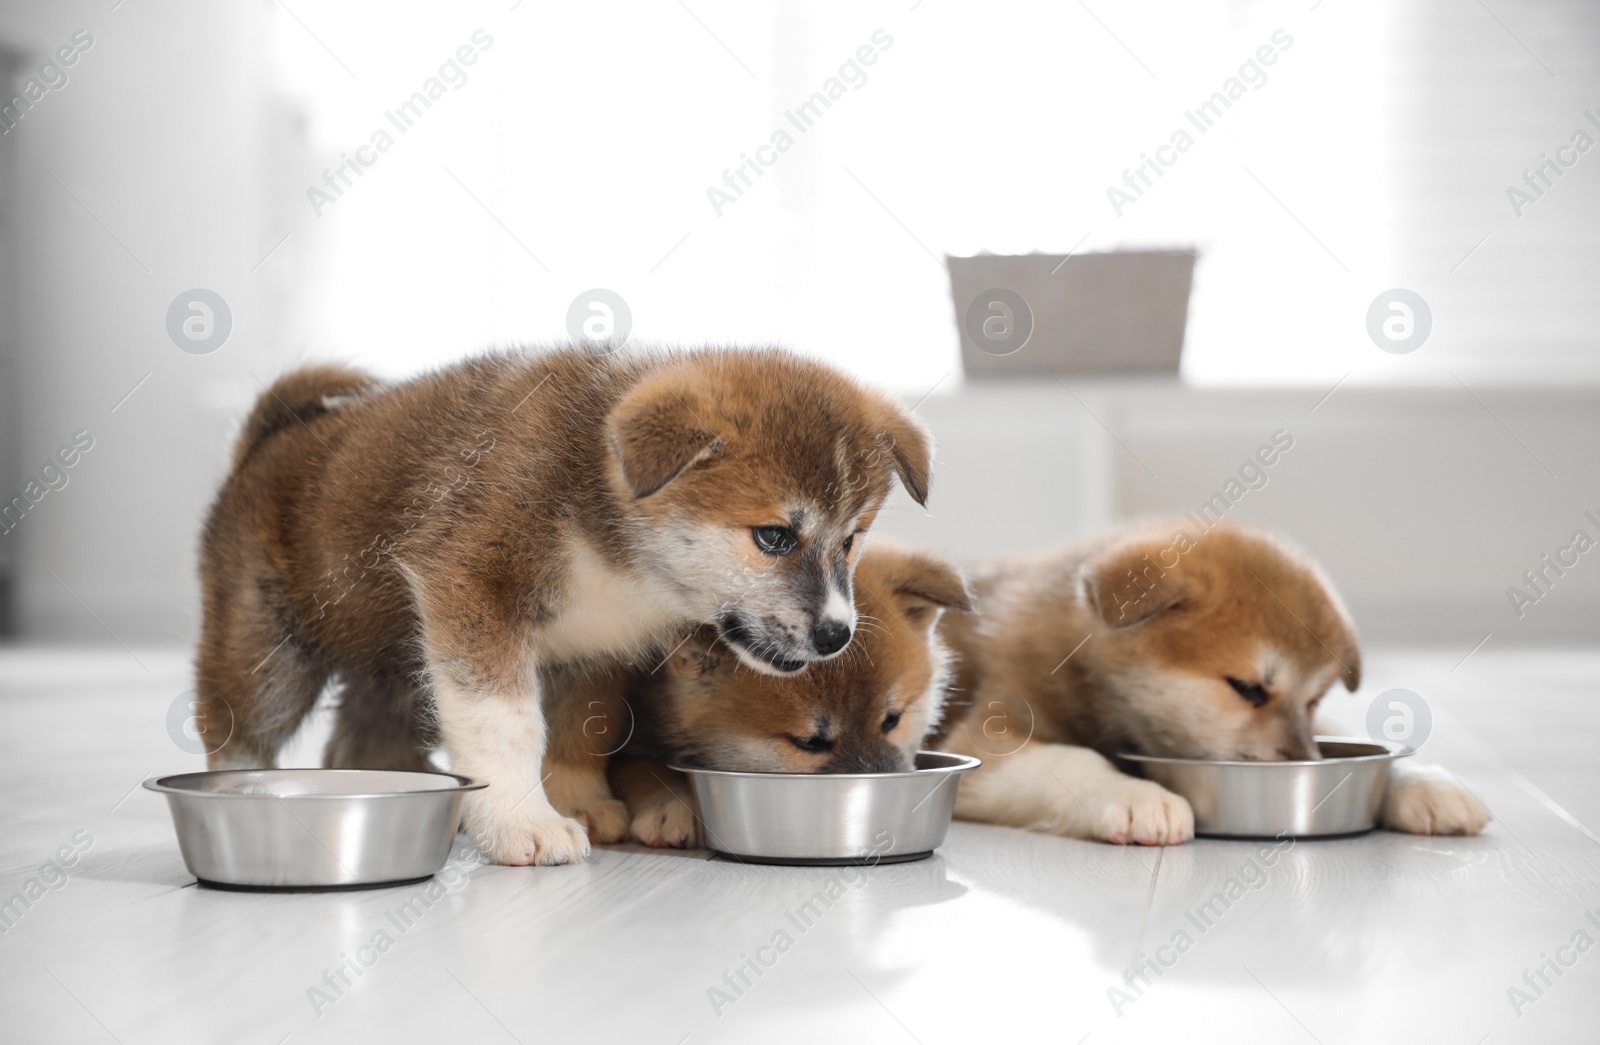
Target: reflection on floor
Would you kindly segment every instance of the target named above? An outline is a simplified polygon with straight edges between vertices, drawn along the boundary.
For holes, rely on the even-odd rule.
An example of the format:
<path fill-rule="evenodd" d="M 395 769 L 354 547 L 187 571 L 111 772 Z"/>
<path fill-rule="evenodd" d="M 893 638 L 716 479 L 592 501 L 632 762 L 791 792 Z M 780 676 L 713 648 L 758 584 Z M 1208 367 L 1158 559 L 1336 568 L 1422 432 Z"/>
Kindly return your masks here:
<path fill-rule="evenodd" d="M 163 801 L 138 787 L 145 776 L 200 767 L 169 738 L 164 713 L 190 684 L 178 651 L 0 651 L 0 701 L 8 742 L 0 768 L 0 1007 L 9 1040 L 248 1043 L 444 1040 L 469 1034 L 486 1041 L 751 1042 L 894 1042 L 1211 1040 L 1490 1042 L 1589 1040 L 1600 1023 L 1600 959 L 1581 940 L 1600 940 L 1600 773 L 1590 752 L 1600 728 L 1600 651 L 1499 651 L 1489 647 L 1456 666 L 1465 650 L 1371 650 L 1369 682 L 1358 696 L 1332 696 L 1334 717 L 1359 732 L 1369 703 L 1390 687 L 1422 693 L 1434 715 L 1425 757 L 1450 766 L 1497 815 L 1483 838 L 1417 838 L 1386 834 L 1289 846 L 1204 840 L 1167 850 L 1122 849 L 958 822 L 932 860 L 859 872 L 748 866 L 691 853 L 608 847 L 583 866 L 536 870 L 481 867 L 450 877 L 444 897 L 418 903 L 423 886 L 322 895 L 242 894 L 199 889 L 181 863 Z M 298 739 L 285 763 L 313 764 L 317 737 Z"/>

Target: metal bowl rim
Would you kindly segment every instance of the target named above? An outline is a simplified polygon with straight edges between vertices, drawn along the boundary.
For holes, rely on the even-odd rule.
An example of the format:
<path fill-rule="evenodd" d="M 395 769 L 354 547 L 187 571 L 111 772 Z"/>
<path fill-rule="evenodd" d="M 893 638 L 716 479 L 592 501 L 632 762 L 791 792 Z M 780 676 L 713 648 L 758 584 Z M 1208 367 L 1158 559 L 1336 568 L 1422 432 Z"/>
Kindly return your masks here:
<path fill-rule="evenodd" d="M 300 768 L 222 770 L 175 774 L 145 780 L 141 785 L 146 789 L 159 793 L 220 799 L 255 799 L 272 798 L 283 800 L 375 799 L 460 794 L 483 789 L 490 785 L 458 774 L 400 770 L 330 769 Z M 373 772 L 396 773 L 428 777 L 446 777 L 457 781 L 457 786 L 431 789 L 399 790 L 358 793 L 317 793 L 286 795 L 208 791 L 174 785 L 170 782 L 182 779 L 237 774 L 289 773 L 298 774 L 364 774 Z"/>
<path fill-rule="evenodd" d="M 1415 754 L 1415 749 L 1400 744 L 1363 738 L 1332 736 L 1316 736 L 1312 739 L 1320 745 L 1326 742 L 1380 747 L 1386 749 L 1384 753 L 1313 760 L 1272 761 L 1262 760 L 1219 760 L 1183 758 L 1127 753 L 1118 754 L 1117 758 L 1135 762 L 1201 766 L 1303 767 L 1397 760 Z"/>
<path fill-rule="evenodd" d="M 929 755 L 951 760 L 952 765 L 883 773 L 801 773 L 726 771 L 687 766 L 671 765 L 671 769 L 692 776 L 709 776 L 738 778 L 816 780 L 863 779 L 912 779 L 943 774 L 953 775 L 974 770 L 982 765 L 981 760 L 973 757 L 938 751 L 919 750 L 915 756 Z"/>

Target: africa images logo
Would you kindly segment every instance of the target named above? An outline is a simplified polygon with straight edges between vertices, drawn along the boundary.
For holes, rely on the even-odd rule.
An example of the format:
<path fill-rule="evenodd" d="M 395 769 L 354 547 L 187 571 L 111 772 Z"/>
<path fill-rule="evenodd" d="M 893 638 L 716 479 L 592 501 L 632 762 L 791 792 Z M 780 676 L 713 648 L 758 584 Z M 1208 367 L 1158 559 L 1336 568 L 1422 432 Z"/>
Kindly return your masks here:
<path fill-rule="evenodd" d="M 426 78 L 419 89 L 382 116 L 400 134 L 407 134 L 435 103 L 445 97 L 448 89 L 459 90 L 468 82 L 467 66 L 475 65 L 480 55 L 492 47 L 494 40 L 484 29 L 478 29 L 471 34 L 470 43 L 462 44 L 439 66 L 435 75 Z M 354 183 L 351 174 L 361 176 L 397 143 L 396 137 L 380 124 L 369 136 L 369 142 L 355 148 L 352 155 L 341 152 L 341 163 L 323 172 L 322 186 L 312 185 L 306 189 L 306 195 L 316 217 L 320 218 L 325 208 L 340 200 Z"/>
<path fill-rule="evenodd" d="M 1270 42 L 1262 45 L 1238 67 L 1235 75 L 1227 77 L 1217 91 L 1182 115 L 1200 136 L 1209 133 L 1229 110 L 1251 90 L 1258 90 L 1268 82 L 1267 66 L 1274 65 L 1282 54 L 1292 48 L 1295 40 L 1285 29 L 1277 29 L 1271 34 Z M 1107 186 L 1106 194 L 1116 216 L 1121 217 L 1127 207 L 1139 201 L 1155 183 L 1153 176 L 1160 177 L 1197 143 L 1197 138 L 1181 125 L 1170 133 L 1168 142 L 1154 149 L 1154 156 L 1142 152 L 1140 163 L 1123 172 L 1123 187 Z"/>
<path fill-rule="evenodd" d="M 760 177 L 797 143 L 796 135 L 804 135 L 851 89 L 858 90 L 868 82 L 866 67 L 875 64 L 881 54 L 892 47 L 894 40 L 884 29 L 878 29 L 871 34 L 870 42 L 863 44 L 814 92 L 791 110 L 785 110 L 783 117 L 795 133 L 791 134 L 789 128 L 781 125 L 770 134 L 768 142 L 756 148 L 754 157 L 742 152 L 740 164 L 723 172 L 723 188 L 708 186 L 706 195 L 717 217 L 721 217 L 726 207 L 737 202 L 754 183 L 752 176 Z"/>

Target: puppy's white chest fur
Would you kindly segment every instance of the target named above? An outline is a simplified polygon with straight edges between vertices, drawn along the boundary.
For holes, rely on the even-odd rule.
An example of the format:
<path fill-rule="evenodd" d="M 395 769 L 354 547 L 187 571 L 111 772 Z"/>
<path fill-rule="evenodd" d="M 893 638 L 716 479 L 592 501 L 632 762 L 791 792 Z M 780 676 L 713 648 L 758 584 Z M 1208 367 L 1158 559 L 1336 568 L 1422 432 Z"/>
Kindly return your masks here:
<path fill-rule="evenodd" d="M 665 582 L 644 574 L 611 566 L 582 537 L 574 537 L 567 545 L 569 567 L 565 594 L 554 620 L 537 631 L 534 640 L 542 660 L 568 661 L 598 654 L 617 655 L 643 651 L 689 623 L 698 623 L 697 607 Z"/>

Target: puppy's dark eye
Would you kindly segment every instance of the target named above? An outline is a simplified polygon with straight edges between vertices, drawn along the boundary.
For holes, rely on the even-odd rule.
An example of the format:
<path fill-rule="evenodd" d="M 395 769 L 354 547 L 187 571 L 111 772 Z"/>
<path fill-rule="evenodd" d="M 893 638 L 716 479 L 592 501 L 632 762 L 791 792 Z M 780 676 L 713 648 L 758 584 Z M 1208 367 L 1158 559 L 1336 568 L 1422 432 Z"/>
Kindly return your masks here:
<path fill-rule="evenodd" d="M 793 551 L 798 542 L 795 532 L 786 526 L 760 526 L 752 528 L 752 537 L 757 547 L 765 553 L 776 556 L 784 556 Z"/>
<path fill-rule="evenodd" d="M 845 539 L 843 543 L 843 552 L 848 555 L 852 550 L 854 538 L 854 533 Z"/>
<path fill-rule="evenodd" d="M 886 734 L 893 731 L 901 721 L 902 713 L 898 711 L 891 711 L 885 718 L 882 725 L 882 731 Z"/>
<path fill-rule="evenodd" d="M 801 750 L 813 753 L 825 753 L 833 750 L 833 741 L 820 735 L 815 735 L 808 737 L 789 736 L 789 740 L 793 745 Z"/>
<path fill-rule="evenodd" d="M 1254 707 L 1260 707 L 1266 704 L 1270 698 L 1268 691 L 1259 683 L 1248 683 L 1236 678 L 1228 677 L 1226 680 L 1237 693 Z"/>

